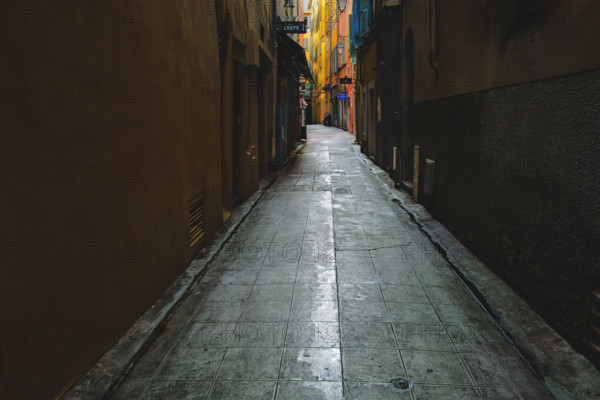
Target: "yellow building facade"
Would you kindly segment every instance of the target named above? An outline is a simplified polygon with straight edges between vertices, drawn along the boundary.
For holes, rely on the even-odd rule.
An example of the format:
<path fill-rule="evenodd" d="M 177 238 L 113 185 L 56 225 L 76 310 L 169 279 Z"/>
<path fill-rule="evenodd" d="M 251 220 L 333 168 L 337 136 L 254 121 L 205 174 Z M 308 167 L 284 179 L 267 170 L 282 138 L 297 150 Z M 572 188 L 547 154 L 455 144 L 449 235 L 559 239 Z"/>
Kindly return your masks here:
<path fill-rule="evenodd" d="M 337 5 L 335 0 L 313 0 L 311 9 L 312 17 L 312 23 L 310 39 L 311 66 L 313 75 L 315 82 L 313 92 L 313 122 L 322 122 L 325 112 L 332 113 L 331 94 L 331 90 L 332 84 L 335 84 L 335 74 L 332 61 L 333 54 L 337 40 L 337 18 L 338 12 Z"/>

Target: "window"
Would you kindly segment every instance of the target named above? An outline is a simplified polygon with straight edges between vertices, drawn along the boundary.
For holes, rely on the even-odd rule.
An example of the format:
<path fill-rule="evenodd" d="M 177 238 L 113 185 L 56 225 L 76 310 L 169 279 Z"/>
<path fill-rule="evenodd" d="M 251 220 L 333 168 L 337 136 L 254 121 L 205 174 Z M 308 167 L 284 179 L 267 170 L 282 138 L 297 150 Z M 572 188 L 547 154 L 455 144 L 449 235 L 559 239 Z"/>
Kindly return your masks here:
<path fill-rule="evenodd" d="M 338 57 L 338 68 L 342 67 L 345 63 L 346 57 L 345 58 L 346 44 L 345 42 L 346 38 L 344 37 L 340 37 L 339 40 L 338 44 L 342 49 L 341 54 L 342 55 Z M 339 50 L 337 49 L 336 53 L 339 55 Z"/>
<path fill-rule="evenodd" d="M 373 8 L 375 5 L 373 0 L 354 0 L 354 7 L 355 11 L 353 17 L 353 27 L 352 31 L 354 36 L 354 40 L 356 45 L 360 45 L 362 41 L 367 34 L 369 30 L 369 25 L 372 21 L 373 15 Z"/>

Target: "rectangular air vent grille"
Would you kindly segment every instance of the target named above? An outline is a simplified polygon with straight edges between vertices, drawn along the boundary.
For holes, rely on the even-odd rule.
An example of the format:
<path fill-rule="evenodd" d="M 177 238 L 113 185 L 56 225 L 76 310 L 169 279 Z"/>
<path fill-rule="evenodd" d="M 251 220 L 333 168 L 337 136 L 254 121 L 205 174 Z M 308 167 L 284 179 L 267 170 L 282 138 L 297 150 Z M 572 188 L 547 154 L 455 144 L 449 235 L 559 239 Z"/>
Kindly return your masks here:
<path fill-rule="evenodd" d="M 591 291 L 587 304 L 586 317 L 586 329 L 585 340 L 596 356 L 600 357 L 600 288 Z"/>
<path fill-rule="evenodd" d="M 189 221 L 190 243 L 190 247 L 196 246 L 199 242 L 205 235 L 204 216 L 204 200 L 202 196 L 193 199 L 189 204 Z"/>

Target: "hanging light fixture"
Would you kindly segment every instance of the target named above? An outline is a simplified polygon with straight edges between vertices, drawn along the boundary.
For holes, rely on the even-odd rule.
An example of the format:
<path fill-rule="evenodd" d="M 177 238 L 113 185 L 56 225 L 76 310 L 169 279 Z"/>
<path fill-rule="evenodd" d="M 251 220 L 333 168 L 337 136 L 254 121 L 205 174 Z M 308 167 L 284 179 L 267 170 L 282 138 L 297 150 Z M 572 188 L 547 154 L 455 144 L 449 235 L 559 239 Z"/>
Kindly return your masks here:
<path fill-rule="evenodd" d="M 347 4 L 347 0 L 337 0 L 338 5 L 338 9 L 340 13 L 343 13 L 345 11 Z"/>

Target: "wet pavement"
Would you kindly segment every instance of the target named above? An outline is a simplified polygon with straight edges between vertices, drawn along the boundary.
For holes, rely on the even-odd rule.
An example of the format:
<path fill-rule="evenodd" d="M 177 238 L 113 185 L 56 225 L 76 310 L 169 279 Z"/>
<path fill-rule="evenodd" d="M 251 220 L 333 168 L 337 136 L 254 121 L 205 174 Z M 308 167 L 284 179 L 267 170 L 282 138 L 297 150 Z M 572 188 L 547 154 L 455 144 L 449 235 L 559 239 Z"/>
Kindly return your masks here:
<path fill-rule="evenodd" d="M 112 395 L 111 399 L 402 399 L 544 399 L 552 397 L 464 285 L 430 245 L 406 212 L 391 200 L 388 192 L 360 157 L 352 135 L 338 129 L 310 125 L 306 145 L 292 164 L 282 172 L 262 197 L 155 340 Z"/>

